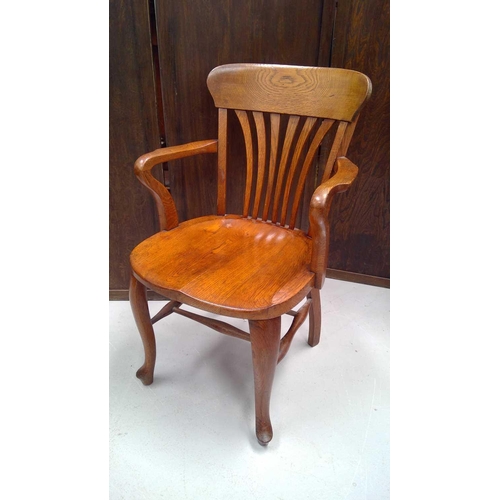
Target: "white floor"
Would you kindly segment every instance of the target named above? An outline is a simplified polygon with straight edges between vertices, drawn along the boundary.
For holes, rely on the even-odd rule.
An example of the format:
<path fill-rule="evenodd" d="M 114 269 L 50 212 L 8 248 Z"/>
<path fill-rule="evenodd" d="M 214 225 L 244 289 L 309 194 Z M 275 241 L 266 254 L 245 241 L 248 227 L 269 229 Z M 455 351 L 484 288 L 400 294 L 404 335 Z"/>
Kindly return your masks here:
<path fill-rule="evenodd" d="M 171 315 L 155 325 L 157 340 L 157 360 L 154 383 L 146 388 L 134 375 L 143 360 L 142 344 L 128 302 L 110 302 L 110 500 L 203 499 L 274 499 L 279 500 L 389 499 L 389 289 L 327 279 L 322 292 L 323 314 L 322 339 L 316 348 L 307 345 L 307 320 L 297 333 L 288 354 L 277 368 L 270 407 L 275 437 L 266 448 L 258 444 L 254 432 L 253 376 L 250 343 L 223 335 L 179 315 Z M 165 303 L 152 301 L 149 309 L 154 315 Z M 245 322 L 222 318 L 247 330 Z M 283 330 L 292 318 L 285 316 Z"/>

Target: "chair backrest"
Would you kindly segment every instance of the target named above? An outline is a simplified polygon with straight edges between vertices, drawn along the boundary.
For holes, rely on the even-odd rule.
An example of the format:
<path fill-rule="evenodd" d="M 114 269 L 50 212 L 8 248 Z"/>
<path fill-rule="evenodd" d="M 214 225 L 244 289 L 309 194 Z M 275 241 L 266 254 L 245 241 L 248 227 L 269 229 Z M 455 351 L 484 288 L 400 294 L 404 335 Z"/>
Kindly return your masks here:
<path fill-rule="evenodd" d="M 247 164 L 243 216 L 268 220 L 282 226 L 295 227 L 297 215 L 308 172 L 327 133 L 337 124 L 335 137 L 331 145 L 321 182 L 331 177 L 336 158 L 345 155 L 355 127 L 360 109 L 371 94 L 371 80 L 362 73 L 346 69 L 259 64 L 229 64 L 215 68 L 208 76 L 207 84 L 219 112 L 218 181 L 217 213 L 224 216 L 226 209 L 227 115 L 229 109 L 234 110 L 241 125 L 245 142 Z"/>

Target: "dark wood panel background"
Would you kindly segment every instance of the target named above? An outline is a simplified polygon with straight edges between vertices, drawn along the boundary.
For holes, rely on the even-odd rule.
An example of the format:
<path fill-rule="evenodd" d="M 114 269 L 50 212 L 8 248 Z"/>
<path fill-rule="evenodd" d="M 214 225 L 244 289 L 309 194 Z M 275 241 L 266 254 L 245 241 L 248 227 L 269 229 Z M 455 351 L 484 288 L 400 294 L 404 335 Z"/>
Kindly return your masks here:
<path fill-rule="evenodd" d="M 331 35 L 326 28 L 322 31 L 323 0 L 248 0 L 244 2 L 193 0 L 178 2 L 156 0 L 156 10 L 160 71 L 164 101 L 166 140 L 169 145 L 210 138 L 217 138 L 217 112 L 206 85 L 207 76 L 211 69 L 222 64 L 237 62 L 253 62 L 310 65 L 317 65 L 321 43 L 320 35 L 324 36 L 323 48 L 327 50 Z M 198 157 L 179 161 L 169 166 L 169 177 L 172 194 L 182 220 L 216 212 L 216 158 Z M 228 129 L 237 133 L 231 134 L 228 162 L 228 212 L 241 212 L 245 156 L 238 124 L 233 116 Z"/>
<path fill-rule="evenodd" d="M 349 192 L 339 195 L 332 210 L 332 227 L 328 267 L 356 273 L 389 278 L 389 95 L 389 0 L 339 0 L 338 6 L 331 66 L 353 69 L 363 72 L 371 78 L 373 86 L 372 96 L 362 112 L 348 152 L 349 158 L 360 167 L 360 172 L 355 183 Z"/>
<path fill-rule="evenodd" d="M 142 154 L 159 147 L 158 121 L 156 109 L 148 5 L 148 0 L 110 0 L 110 130 L 109 134 L 110 146 L 110 191 L 109 195 L 110 207 L 110 237 L 109 246 L 110 256 L 109 277 L 111 290 L 124 290 L 128 288 L 129 274 L 129 255 L 134 246 L 158 230 L 153 202 L 150 195 L 137 181 L 133 172 L 134 161 Z"/>
<path fill-rule="evenodd" d="M 244 2 L 193 0 L 178 2 L 155 0 L 156 34 L 151 30 L 159 61 L 158 84 L 163 108 L 156 110 L 151 38 L 148 23 L 147 0 L 123 0 L 111 2 L 110 70 L 111 74 L 111 169 L 110 288 L 126 289 L 128 277 L 128 255 L 133 245 L 156 230 L 153 206 L 147 192 L 135 179 L 132 172 L 133 161 L 141 154 L 158 147 L 160 133 L 165 132 L 168 146 L 217 136 L 217 113 L 206 85 L 207 74 L 217 65 L 234 62 L 253 62 L 346 67 L 364 72 L 372 79 L 374 89 L 371 100 L 363 112 L 348 155 L 360 166 L 360 175 L 354 188 L 348 193 L 340 195 L 334 206 L 329 268 L 382 277 L 389 276 L 389 18 L 388 0 L 248 0 Z M 216 163 L 215 154 L 170 163 L 167 177 L 182 220 L 216 212 Z M 228 212 L 240 212 L 244 173 L 244 158 L 240 131 L 236 120 L 231 120 L 229 130 L 234 141 L 229 152 Z M 305 209 L 302 215 L 302 228 L 308 223 Z M 316 179 L 308 179 L 309 195 Z"/>

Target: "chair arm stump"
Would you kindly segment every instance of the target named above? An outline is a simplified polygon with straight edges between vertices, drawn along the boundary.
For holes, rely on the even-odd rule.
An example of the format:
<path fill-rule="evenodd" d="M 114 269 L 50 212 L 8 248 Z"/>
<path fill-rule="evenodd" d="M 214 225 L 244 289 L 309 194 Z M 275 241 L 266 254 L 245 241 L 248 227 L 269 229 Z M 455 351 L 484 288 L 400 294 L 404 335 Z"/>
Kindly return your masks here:
<path fill-rule="evenodd" d="M 311 270 L 316 273 L 315 287 L 321 289 L 324 283 L 327 265 L 330 227 L 329 220 L 329 214 L 334 195 L 341 192 L 347 191 L 358 174 L 358 167 L 345 157 L 339 157 L 336 162 L 337 169 L 334 175 L 316 189 L 311 199 L 309 215 L 310 228 L 309 233 L 312 238 Z"/>
<path fill-rule="evenodd" d="M 178 216 L 174 201 L 167 188 L 151 174 L 151 169 L 158 164 L 182 158 L 196 155 L 204 153 L 216 153 L 218 140 L 204 140 L 165 148 L 161 148 L 143 155 L 137 159 L 134 165 L 134 172 L 140 181 L 151 193 L 155 200 L 159 218 L 160 226 L 160 230 L 168 230 L 178 226 Z"/>

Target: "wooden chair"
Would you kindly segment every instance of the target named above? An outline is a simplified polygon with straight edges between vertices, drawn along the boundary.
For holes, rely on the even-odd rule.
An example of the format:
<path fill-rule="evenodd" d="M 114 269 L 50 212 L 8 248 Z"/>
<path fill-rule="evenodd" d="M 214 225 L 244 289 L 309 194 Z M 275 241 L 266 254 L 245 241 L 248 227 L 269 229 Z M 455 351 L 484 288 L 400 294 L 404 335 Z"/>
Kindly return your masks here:
<path fill-rule="evenodd" d="M 286 354 L 296 331 L 309 315 L 309 346 L 316 346 L 320 339 L 321 317 L 320 292 L 325 278 L 329 239 L 329 211 L 335 193 L 346 191 L 357 176 L 358 168 L 345 157 L 361 108 L 371 94 L 371 81 L 359 72 L 343 69 L 256 64 L 230 64 L 217 67 L 208 75 L 208 85 L 219 114 L 218 140 L 208 140 L 159 149 L 140 157 L 135 164 L 135 173 L 152 194 L 156 202 L 161 230 L 137 246 L 131 253 L 130 303 L 145 348 L 145 362 L 136 375 L 146 385 L 152 384 L 156 355 L 155 338 L 152 324 L 172 313 L 183 315 L 225 334 L 250 341 L 253 360 L 255 394 L 256 434 L 260 445 L 268 445 L 273 435 L 269 411 L 271 390 L 276 367 Z M 156 164 L 203 153 L 218 153 L 217 214 L 197 218 L 180 223 L 173 200 L 168 190 L 152 176 L 151 170 Z M 235 112 L 242 128 L 246 151 L 246 180 L 242 214 L 226 214 L 226 171 L 228 114 Z M 308 172 L 317 158 L 318 150 L 327 132 L 336 126 L 335 137 L 330 146 L 322 179 L 309 204 L 309 233 L 296 228 L 297 215 Z M 249 320 L 249 333 L 223 322 L 182 309 L 182 303 L 216 314 Z M 146 287 L 171 300 L 154 318 L 150 318 L 146 296 Z M 281 316 L 286 313 L 294 317 L 288 333 L 281 338 Z M 291 310 L 304 299 L 305 303 L 296 311 Z"/>

